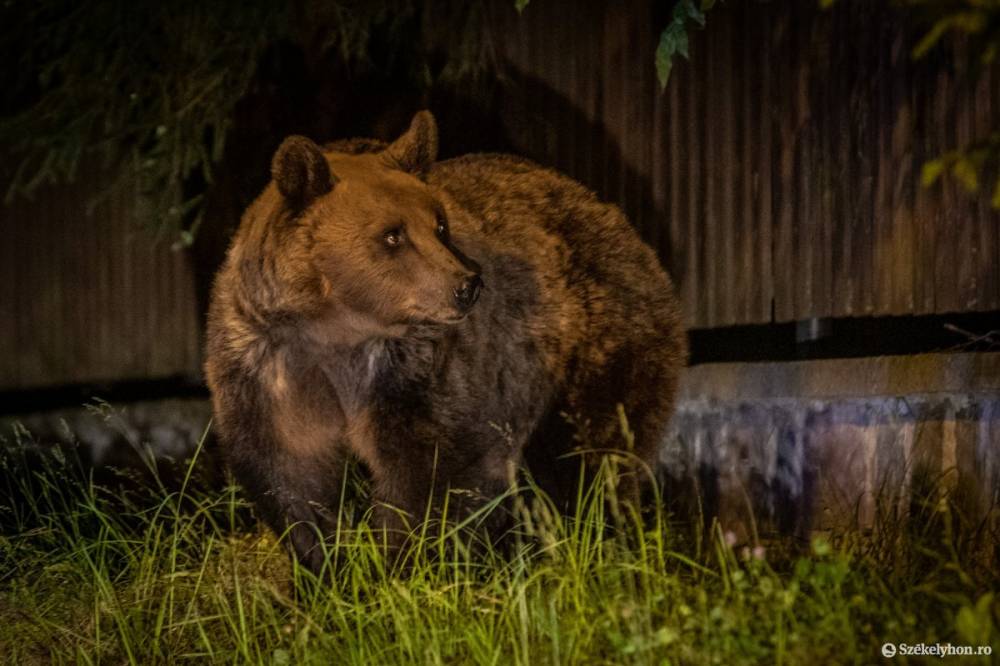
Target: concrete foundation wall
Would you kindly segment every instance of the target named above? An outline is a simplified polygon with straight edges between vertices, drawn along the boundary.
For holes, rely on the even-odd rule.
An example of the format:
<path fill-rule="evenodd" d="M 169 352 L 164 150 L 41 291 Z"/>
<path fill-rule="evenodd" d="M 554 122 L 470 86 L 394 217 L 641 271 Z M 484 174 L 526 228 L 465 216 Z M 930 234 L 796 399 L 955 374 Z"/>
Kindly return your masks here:
<path fill-rule="evenodd" d="M 1000 353 L 982 353 L 750 364 L 717 364 L 692 367 L 687 374 L 671 433 L 661 455 L 665 471 L 675 488 L 691 488 L 684 480 L 693 481 L 708 512 L 717 514 L 724 527 L 741 540 L 750 538 L 752 531 L 777 531 L 805 537 L 811 530 L 844 527 L 874 528 L 879 522 L 903 520 L 913 507 L 912 502 L 945 495 L 969 521 L 995 520 L 1000 502 Z"/>

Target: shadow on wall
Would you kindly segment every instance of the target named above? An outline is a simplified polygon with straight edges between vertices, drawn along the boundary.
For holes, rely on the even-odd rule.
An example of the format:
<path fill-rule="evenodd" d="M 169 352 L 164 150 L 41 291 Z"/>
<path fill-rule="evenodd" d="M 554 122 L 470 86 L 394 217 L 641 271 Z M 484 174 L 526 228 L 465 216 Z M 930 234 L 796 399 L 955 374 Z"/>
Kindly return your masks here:
<path fill-rule="evenodd" d="M 590 117 L 570 99 L 552 88 L 539 78 L 525 72 L 510 72 L 507 93 L 498 113 L 502 120 L 510 152 L 525 156 L 562 172 L 579 181 L 595 192 L 601 200 L 618 205 L 649 243 L 660 251 L 660 259 L 674 280 L 686 274 L 683 254 L 663 232 L 668 213 L 659 207 L 650 178 L 631 163 L 614 135 L 598 120 Z M 658 229 L 658 239 L 648 237 Z"/>
<path fill-rule="evenodd" d="M 504 67 L 486 79 L 437 85 L 427 90 L 416 89 L 401 73 L 371 73 L 361 76 L 341 66 L 326 71 L 322 83 L 283 75 L 288 70 L 296 70 L 296 56 L 285 55 L 282 66 L 264 70 L 254 93 L 240 103 L 218 176 L 206 196 L 205 220 L 191 249 L 199 312 L 205 315 L 212 280 L 244 210 L 267 184 L 272 153 L 289 134 L 304 134 L 322 143 L 341 138 L 364 136 L 390 141 L 406 129 L 413 113 L 427 107 L 436 115 L 440 131 L 440 158 L 445 159 L 473 152 L 507 152 L 521 155 L 561 171 L 583 163 L 587 171 L 567 174 L 585 184 L 604 200 L 621 205 L 634 224 L 640 214 L 662 219 L 664 212 L 656 209 L 650 181 L 629 164 L 615 138 L 600 124 L 538 78 Z M 669 251 L 671 274 L 684 275 L 677 252 Z M 559 144 L 574 146 L 575 153 L 555 149 Z M 573 158 L 576 153 L 589 157 L 583 160 Z"/>

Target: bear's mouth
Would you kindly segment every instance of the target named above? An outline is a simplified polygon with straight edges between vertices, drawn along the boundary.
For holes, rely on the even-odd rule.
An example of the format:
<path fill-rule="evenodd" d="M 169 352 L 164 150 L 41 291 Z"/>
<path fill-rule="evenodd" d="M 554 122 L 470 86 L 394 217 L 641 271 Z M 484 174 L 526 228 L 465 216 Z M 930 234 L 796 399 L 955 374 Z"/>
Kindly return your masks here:
<path fill-rule="evenodd" d="M 410 317 L 407 323 L 413 326 L 436 326 L 455 325 L 467 319 L 470 311 L 458 313 L 458 312 L 443 317 L 421 314 Z"/>

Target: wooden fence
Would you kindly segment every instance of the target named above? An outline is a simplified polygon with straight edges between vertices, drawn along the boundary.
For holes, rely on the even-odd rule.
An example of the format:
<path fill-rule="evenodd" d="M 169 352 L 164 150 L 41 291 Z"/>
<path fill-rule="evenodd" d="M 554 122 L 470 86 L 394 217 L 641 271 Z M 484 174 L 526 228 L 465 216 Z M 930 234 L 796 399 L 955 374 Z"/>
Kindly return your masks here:
<path fill-rule="evenodd" d="M 727 0 L 709 12 L 706 29 L 692 34 L 690 63 L 678 58 L 667 91 L 659 92 L 652 54 L 672 3 L 637 0 L 609 3 L 579 3 L 539 0 L 531 2 L 520 17 L 504 5 L 495 10 L 503 32 L 495 41 L 512 67 L 512 101 L 505 111 L 510 135 L 517 149 L 577 177 L 626 210 L 681 285 L 691 327 L 711 327 L 813 318 L 985 311 L 1000 308 L 1000 217 L 984 197 L 969 197 L 952 182 L 927 190 L 918 184 L 923 162 L 1000 127 L 1000 73 L 993 67 L 972 83 L 961 43 L 916 63 L 910 56 L 916 35 L 911 18 L 876 0 L 842 0 L 825 12 L 812 0 Z"/>
<path fill-rule="evenodd" d="M 1000 126 L 1000 73 L 991 69 L 970 85 L 960 45 L 914 63 L 908 21 L 883 2 L 840 0 L 826 13 L 811 0 L 726 0 L 710 12 L 706 29 L 692 34 L 690 63 L 679 59 L 666 92 L 658 90 L 652 55 L 673 3 L 664 1 L 581 2 L 533 0 L 519 16 L 510 0 L 489 4 L 490 37 L 507 78 L 495 110 L 504 140 L 489 136 L 483 145 L 504 144 L 574 176 L 624 208 L 674 276 L 682 291 L 690 327 L 716 327 L 829 317 L 992 311 L 1000 309 L 1000 217 L 982 197 L 969 197 L 952 182 L 928 190 L 919 185 L 923 162 Z M 83 213 L 91 189 L 85 183 L 41 192 L 36 200 L 0 209 L 0 389 L 198 374 L 199 318 L 191 260 L 136 229 L 125 198 L 109 200 L 90 218 Z"/>
<path fill-rule="evenodd" d="M 199 326 L 188 257 L 136 227 L 127 195 L 116 195 L 98 206 L 89 217 L 85 211 L 93 196 L 92 186 L 101 175 L 92 173 L 71 187 L 45 188 L 33 199 L 0 209 L 0 390 L 67 384 L 167 377 L 177 375 L 196 376 L 199 371 Z"/>

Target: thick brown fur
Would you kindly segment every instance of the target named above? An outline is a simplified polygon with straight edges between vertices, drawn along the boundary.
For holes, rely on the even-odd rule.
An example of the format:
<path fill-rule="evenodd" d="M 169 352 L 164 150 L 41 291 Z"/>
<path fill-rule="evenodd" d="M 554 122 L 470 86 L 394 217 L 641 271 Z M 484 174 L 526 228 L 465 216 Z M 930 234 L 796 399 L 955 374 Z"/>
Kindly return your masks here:
<path fill-rule="evenodd" d="M 420 112 L 405 135 L 389 146 L 366 140 L 338 143 L 323 150 L 303 137 L 289 138 L 275 156 L 272 182 L 246 212 L 215 285 L 209 314 L 206 368 L 220 439 L 232 470 L 274 530 L 287 530 L 297 558 L 315 571 L 322 565 L 318 539 L 334 532 L 345 462 L 355 458 L 370 471 L 377 521 L 399 534 L 449 495 L 450 511 L 467 511 L 507 490 L 513 470 L 525 465 L 539 484 L 565 507 L 574 495 L 580 461 L 573 451 L 621 450 L 624 446 L 615 406 L 622 403 L 635 437 L 634 457 L 652 467 L 672 410 L 678 378 L 686 357 L 685 337 L 674 289 L 656 258 L 618 209 L 563 175 L 516 157 L 483 154 L 436 162 L 437 128 L 428 112 Z M 477 303 L 467 310 L 456 305 L 455 288 L 479 273 L 485 285 Z"/>

